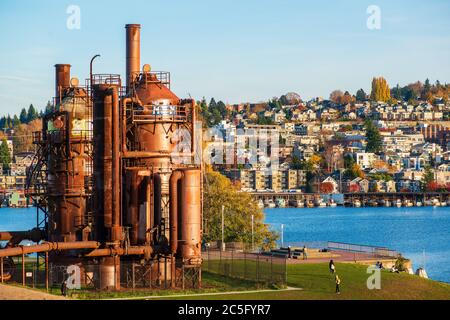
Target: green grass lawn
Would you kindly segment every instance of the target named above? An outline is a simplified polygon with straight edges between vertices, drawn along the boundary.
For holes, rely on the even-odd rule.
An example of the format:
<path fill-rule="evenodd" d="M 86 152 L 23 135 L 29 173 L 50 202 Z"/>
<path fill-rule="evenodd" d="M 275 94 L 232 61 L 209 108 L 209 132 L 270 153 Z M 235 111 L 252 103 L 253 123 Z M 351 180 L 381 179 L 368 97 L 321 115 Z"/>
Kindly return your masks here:
<path fill-rule="evenodd" d="M 414 275 L 402 274 L 397 274 L 386 271 L 381 272 L 381 290 L 371 290 L 367 289 L 366 281 L 369 275 L 366 272 L 367 266 L 352 264 L 336 264 L 337 271 L 342 281 L 340 295 L 335 295 L 335 285 L 333 277 L 329 273 L 327 263 L 321 264 L 316 264 L 288 265 L 288 286 L 303 289 L 292 291 L 280 291 L 257 293 L 192 297 L 181 298 L 184 299 L 222 299 L 226 300 L 237 299 L 244 299 L 261 300 L 265 299 L 286 300 L 309 300 L 354 299 L 360 300 L 373 299 L 386 299 L 390 300 L 401 299 L 450 299 L 450 285 L 430 280 L 420 278 Z"/>
<path fill-rule="evenodd" d="M 203 271 L 203 288 L 199 290 L 154 290 L 144 289 L 131 291 L 111 292 L 98 293 L 94 292 L 77 292 L 74 298 L 87 299 L 126 298 L 134 298 L 138 299 L 148 296 L 157 296 L 166 295 L 160 299 L 232 300 L 234 299 L 255 300 L 271 299 L 276 300 L 316 300 L 349 299 L 357 300 L 376 299 L 396 300 L 401 299 L 409 300 L 436 299 L 450 299 L 450 284 L 424 279 L 404 273 L 399 274 L 381 271 L 381 290 L 369 290 L 365 284 L 369 276 L 366 272 L 368 266 L 340 263 L 336 264 L 337 271 L 342 281 L 340 295 L 336 295 L 334 279 L 329 273 L 327 262 L 319 264 L 293 264 L 287 266 L 288 270 L 287 283 L 289 287 L 297 288 L 300 290 L 275 290 L 268 292 L 246 293 L 193 296 L 189 294 L 207 293 L 214 293 L 257 290 L 271 288 L 266 285 L 252 281 L 230 278 Z M 59 289 L 55 288 L 51 293 L 59 294 Z M 174 297 L 174 295 L 184 295 L 188 295 L 184 297 Z M 235 268 L 240 264 L 235 264 Z"/>

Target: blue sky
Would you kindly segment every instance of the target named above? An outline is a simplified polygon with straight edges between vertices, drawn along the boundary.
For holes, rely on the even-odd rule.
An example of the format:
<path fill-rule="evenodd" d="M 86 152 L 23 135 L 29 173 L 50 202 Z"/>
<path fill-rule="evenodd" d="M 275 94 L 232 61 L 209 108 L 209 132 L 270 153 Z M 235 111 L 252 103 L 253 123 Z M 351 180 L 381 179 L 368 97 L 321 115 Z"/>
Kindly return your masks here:
<path fill-rule="evenodd" d="M 54 78 L 53 65 L 57 63 L 72 63 L 72 75 L 82 79 L 88 77 L 90 58 L 97 53 L 101 54 L 94 67 L 95 73 L 125 73 L 125 47 L 124 24 L 129 23 L 142 23 L 142 40 L 141 63 L 150 63 L 154 70 L 170 71 L 172 76 L 172 89 L 181 97 L 191 96 L 197 99 L 214 97 L 230 103 L 263 101 L 290 91 L 298 92 L 304 99 L 318 96 L 327 97 L 333 89 L 349 90 L 352 94 L 361 87 L 369 91 L 372 77 L 383 75 L 393 87 L 396 83 L 405 84 L 429 77 L 431 81 L 450 82 L 450 1 L 440 0 L 420 1 L 342 0 L 338 1 L 250 0 L 241 1 L 173 0 L 122 1 L 0 0 L 0 33 L 2 43 L 0 53 L 0 113 L 16 113 L 31 103 L 41 109 L 53 94 Z M 365 12 L 370 4 L 381 8 L 381 30 L 369 30 L 365 24 L 369 15 Z M 81 29 L 69 30 L 66 26 L 68 5 L 78 5 L 81 10 Z"/>

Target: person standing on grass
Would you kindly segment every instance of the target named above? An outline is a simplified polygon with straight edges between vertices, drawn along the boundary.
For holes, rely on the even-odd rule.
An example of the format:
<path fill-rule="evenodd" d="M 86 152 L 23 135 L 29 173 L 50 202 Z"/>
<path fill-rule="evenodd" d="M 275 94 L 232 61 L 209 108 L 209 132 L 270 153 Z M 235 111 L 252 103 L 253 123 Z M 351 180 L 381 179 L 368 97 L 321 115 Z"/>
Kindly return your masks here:
<path fill-rule="evenodd" d="M 335 278 L 336 288 L 336 294 L 340 294 L 340 287 L 341 281 L 338 275 L 336 274 Z"/>
<path fill-rule="evenodd" d="M 305 244 L 303 247 L 303 260 L 307 260 L 307 249 Z"/>
<path fill-rule="evenodd" d="M 336 270 L 334 263 L 334 261 L 332 260 L 330 260 L 329 265 L 329 269 L 331 274 L 335 274 Z"/>

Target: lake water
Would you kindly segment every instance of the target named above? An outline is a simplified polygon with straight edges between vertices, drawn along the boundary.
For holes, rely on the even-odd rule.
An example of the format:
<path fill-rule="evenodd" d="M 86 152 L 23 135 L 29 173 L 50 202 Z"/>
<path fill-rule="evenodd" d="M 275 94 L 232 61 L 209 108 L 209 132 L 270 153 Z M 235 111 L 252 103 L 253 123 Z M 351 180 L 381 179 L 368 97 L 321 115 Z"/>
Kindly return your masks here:
<path fill-rule="evenodd" d="M 398 251 L 408 258 L 412 259 L 415 268 L 425 265 L 428 275 L 433 279 L 450 283 L 450 208 L 443 207 L 437 208 L 428 207 L 416 208 L 350 208 L 339 207 L 335 208 L 289 209 L 265 209 L 266 221 L 275 230 L 280 231 L 282 223 L 284 227 L 284 242 L 322 242 L 331 241 L 387 247 Z M 36 226 L 36 208 L 13 209 L 7 208 L 0 208 L 0 231 L 13 231 L 28 230 Z"/>
<path fill-rule="evenodd" d="M 335 208 L 315 208 L 307 209 L 289 208 L 265 209 L 266 221 L 275 230 L 280 231 L 282 223 L 284 227 L 284 242 L 323 242 L 330 241 L 387 247 L 398 251 L 408 258 L 413 260 L 414 270 L 424 264 L 429 277 L 433 279 L 450 283 L 450 208 L 445 207 L 383 208 L 350 208 L 339 207 Z"/>

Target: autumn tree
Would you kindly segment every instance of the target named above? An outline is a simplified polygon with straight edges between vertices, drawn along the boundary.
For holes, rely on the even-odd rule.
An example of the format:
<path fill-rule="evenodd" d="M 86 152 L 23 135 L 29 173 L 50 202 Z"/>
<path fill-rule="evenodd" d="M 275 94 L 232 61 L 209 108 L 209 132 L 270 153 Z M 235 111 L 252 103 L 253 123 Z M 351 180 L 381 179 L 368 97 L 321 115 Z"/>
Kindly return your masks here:
<path fill-rule="evenodd" d="M 435 181 L 434 173 L 433 172 L 430 166 L 426 166 L 425 169 L 421 182 L 421 185 L 422 191 L 431 191 L 430 188 Z"/>
<path fill-rule="evenodd" d="M 387 81 L 382 77 L 376 78 L 375 76 L 372 81 L 372 83 L 371 100 L 376 101 L 381 101 L 386 102 L 391 99 L 390 90 Z"/>
<path fill-rule="evenodd" d="M 340 103 L 340 101 L 342 97 L 345 94 L 340 90 L 335 90 L 331 92 L 330 96 L 330 100 L 336 103 Z"/>
<path fill-rule="evenodd" d="M 329 182 L 324 182 L 320 184 L 320 193 L 327 194 L 332 193 L 334 191 L 334 187 L 333 183 Z"/>
<path fill-rule="evenodd" d="M 278 236 L 264 223 L 264 214 L 250 194 L 243 192 L 239 192 L 238 188 L 232 184 L 229 179 L 217 172 L 207 169 L 205 173 L 204 216 L 204 239 L 207 241 L 215 241 L 221 239 L 222 205 L 225 205 L 224 216 L 224 238 L 225 242 L 238 242 L 251 243 L 252 237 L 252 217 L 253 215 L 254 240 L 255 246 L 262 246 L 265 250 L 274 246 Z"/>

